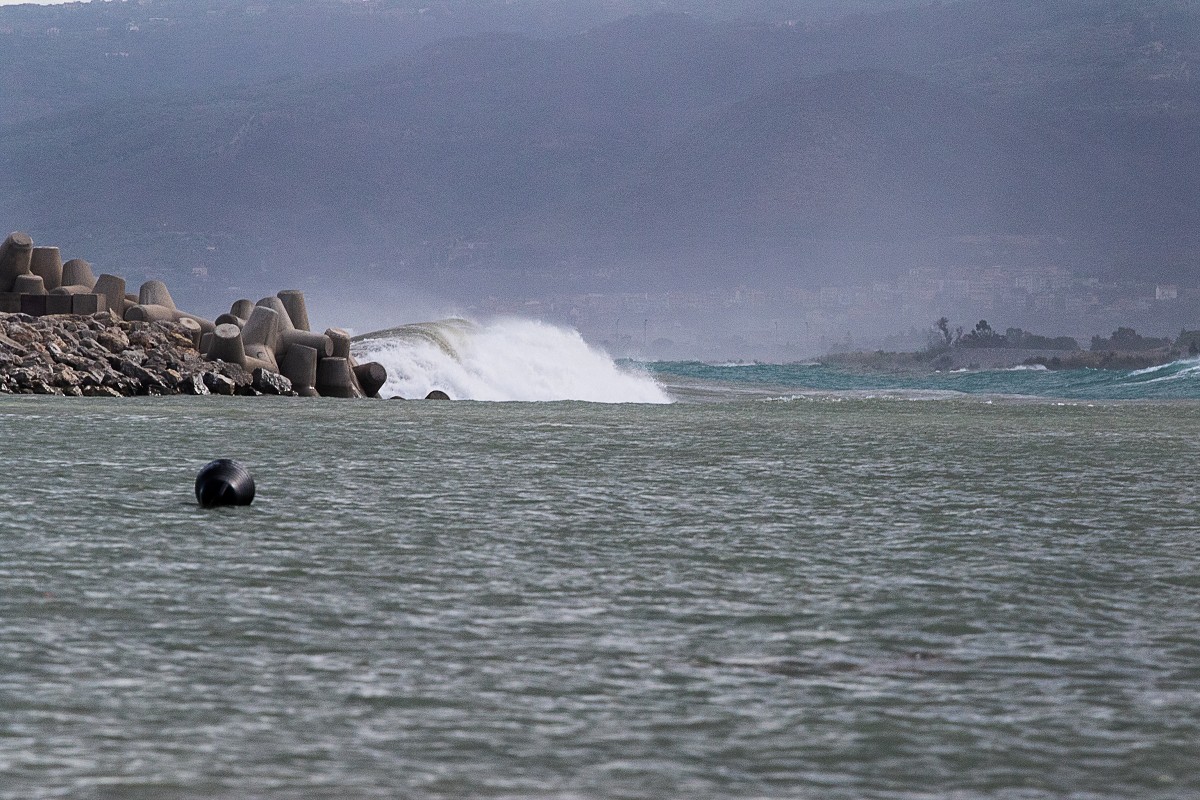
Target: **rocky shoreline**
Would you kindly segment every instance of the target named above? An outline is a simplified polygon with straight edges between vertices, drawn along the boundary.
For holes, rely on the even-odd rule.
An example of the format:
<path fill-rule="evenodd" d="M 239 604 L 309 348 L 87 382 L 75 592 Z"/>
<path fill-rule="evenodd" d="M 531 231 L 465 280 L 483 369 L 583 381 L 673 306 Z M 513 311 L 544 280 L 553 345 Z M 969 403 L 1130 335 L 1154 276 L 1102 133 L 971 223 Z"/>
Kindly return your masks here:
<path fill-rule="evenodd" d="M 0 393 L 81 396 L 130 396 L 154 394 L 289 395 L 352 398 L 378 397 L 388 375 L 380 363 L 358 364 L 351 355 L 349 333 L 336 327 L 321 332 L 311 331 L 304 295 L 299 290 L 285 290 L 255 302 L 242 298 L 214 321 L 178 309 L 165 284 L 154 279 L 143 283 L 136 294 L 127 292 L 124 278 L 109 274 L 94 275 L 90 263 L 78 258 L 64 263 L 58 246 L 35 246 L 31 237 L 18 230 L 0 242 Z"/>
<path fill-rule="evenodd" d="M 35 317 L 25 314 L 0 314 L 0 394 L 31 394 L 73 396 L 125 397 L 151 395 L 296 395 L 290 381 L 284 376 L 259 367 L 252 370 L 226 361 L 207 361 L 195 347 L 191 329 L 174 321 L 124 321 L 107 311 L 84 316 L 62 315 Z"/>

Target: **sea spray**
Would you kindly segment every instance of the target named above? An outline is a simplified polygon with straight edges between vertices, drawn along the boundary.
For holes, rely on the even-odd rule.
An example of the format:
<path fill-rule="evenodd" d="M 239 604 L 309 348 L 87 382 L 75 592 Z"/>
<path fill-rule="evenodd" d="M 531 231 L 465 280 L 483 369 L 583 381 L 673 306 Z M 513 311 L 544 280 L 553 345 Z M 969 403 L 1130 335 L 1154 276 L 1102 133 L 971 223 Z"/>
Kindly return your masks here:
<path fill-rule="evenodd" d="M 652 377 L 620 367 L 605 353 L 587 344 L 575 330 L 526 319 L 505 319 L 482 325 L 461 318 L 413 324 L 359 336 L 354 343 L 354 354 L 360 360 L 379 361 L 388 370 L 388 379 L 380 395 L 419 398 L 438 388 L 454 398 L 493 401 L 543 401 L 576 400 L 609 403 L 668 403 L 671 399 Z"/>

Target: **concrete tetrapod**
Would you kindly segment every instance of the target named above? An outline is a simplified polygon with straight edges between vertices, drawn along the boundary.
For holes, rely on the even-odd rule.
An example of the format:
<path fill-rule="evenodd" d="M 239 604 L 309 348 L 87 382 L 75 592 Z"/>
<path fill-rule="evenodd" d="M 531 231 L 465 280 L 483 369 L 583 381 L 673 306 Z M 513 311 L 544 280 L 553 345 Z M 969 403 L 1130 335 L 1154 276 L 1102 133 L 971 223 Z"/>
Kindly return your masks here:
<path fill-rule="evenodd" d="M 277 297 L 281 300 L 294 327 L 302 331 L 310 331 L 311 329 L 307 311 L 305 297 L 301 290 L 283 290 L 277 293 Z"/>
<path fill-rule="evenodd" d="M 139 304 L 128 309 L 123 317 L 130 322 L 176 321 L 176 312 L 172 309 L 162 305 L 154 304 Z"/>
<path fill-rule="evenodd" d="M 94 293 L 104 296 L 105 308 L 123 318 L 125 313 L 124 300 L 126 289 L 126 283 L 124 279 L 110 274 L 100 274 L 93 288 Z"/>
<path fill-rule="evenodd" d="M 282 374 L 290 380 L 294 390 L 302 397 L 320 396 L 315 387 L 317 381 L 318 351 L 311 347 L 300 345 L 294 345 L 289 348 L 280 365 Z"/>
<path fill-rule="evenodd" d="M 144 283 L 140 286 L 138 304 L 143 305 L 156 305 L 163 306 L 173 311 L 178 309 L 166 286 L 162 281 L 152 280 Z"/>
<path fill-rule="evenodd" d="M 205 508 L 230 505 L 250 505 L 254 499 L 256 490 L 254 479 L 248 469 L 242 463 L 228 459 L 218 459 L 207 464 L 198 473 L 195 484 L 195 493 L 199 505 Z"/>
<path fill-rule="evenodd" d="M 14 281 L 12 291 L 20 294 L 33 295 L 43 295 L 47 294 L 43 279 L 40 275 L 28 273 L 17 276 Z"/>
<path fill-rule="evenodd" d="M 63 264 L 62 286 L 84 286 L 87 292 L 91 292 L 97 281 L 92 271 L 90 263 L 83 259 L 75 258 Z"/>
<path fill-rule="evenodd" d="M 387 372 L 385 367 L 377 362 L 369 362 L 353 367 L 353 372 L 364 394 L 368 397 L 377 397 L 380 390 L 387 381 Z"/>
<path fill-rule="evenodd" d="M 288 313 L 281 300 L 276 296 L 261 298 L 256 305 L 274 310 L 279 318 L 279 327 L 281 331 L 294 329 L 295 327 Z"/>
<path fill-rule="evenodd" d="M 229 324 L 223 324 L 217 326 L 213 332 L 210 346 L 205 354 L 205 358 L 210 361 L 220 360 L 246 367 L 246 356 L 242 334 L 242 330 L 235 325 Z"/>
<path fill-rule="evenodd" d="M 29 273 L 33 248 L 32 239 L 26 234 L 22 232 L 12 232 L 0 246 L 0 292 L 10 292 L 17 276 Z"/>
<path fill-rule="evenodd" d="M 261 368 L 271 372 L 279 373 L 278 362 L 272 350 L 262 345 L 245 343 L 246 359 L 246 369 L 251 370 Z"/>
<path fill-rule="evenodd" d="M 282 332 L 280 336 L 280 345 L 278 349 L 281 353 L 280 357 L 293 347 L 298 346 L 306 346 L 316 350 L 320 359 L 334 355 L 334 345 L 332 340 L 323 334 L 293 329 Z"/>
<path fill-rule="evenodd" d="M 77 284 L 66 284 L 58 286 L 54 289 L 47 292 L 55 295 L 76 295 L 93 293 L 94 290 L 85 285 Z"/>
<path fill-rule="evenodd" d="M 274 352 L 278 342 L 279 334 L 279 316 L 273 309 L 263 306 L 254 306 L 242 329 L 243 340 L 248 345 L 260 345 Z"/>
<path fill-rule="evenodd" d="M 62 284 L 62 278 L 63 264 L 59 247 L 39 246 L 32 249 L 30 269 L 32 274 L 40 276 L 47 291 L 53 290 Z"/>
<path fill-rule="evenodd" d="M 230 313 L 244 320 L 248 319 L 252 312 L 254 307 L 254 303 L 247 299 L 239 299 L 232 304 Z"/>
<path fill-rule="evenodd" d="M 357 386 L 348 359 L 334 356 L 318 360 L 316 374 L 316 389 L 319 394 L 324 397 L 351 398 L 357 396 L 356 390 Z"/>
<path fill-rule="evenodd" d="M 215 329 L 215 323 L 205 318 L 192 314 L 177 310 L 176 308 L 175 315 L 175 320 L 180 321 L 187 319 L 196 322 L 204 332 L 209 332 Z"/>
<path fill-rule="evenodd" d="M 294 343 L 299 343 L 316 348 L 319 352 L 323 348 L 311 334 L 304 337 L 288 337 L 292 334 L 297 333 L 289 315 L 281 300 L 273 296 L 261 299 L 255 306 L 269 308 L 275 312 L 277 321 L 276 335 L 272 349 L 276 357 L 281 359 L 290 345 Z"/>
<path fill-rule="evenodd" d="M 350 359 L 350 336 L 345 330 L 338 328 L 330 328 L 325 331 L 325 336 L 329 336 L 333 343 L 332 357 Z"/>
<path fill-rule="evenodd" d="M 189 319 L 199 324 L 203 331 L 212 331 L 215 327 L 214 323 L 206 319 L 179 310 L 165 284 L 157 279 L 143 283 L 139 290 L 138 305 L 143 306 L 168 309 L 171 313 L 171 320 L 178 321 Z M 155 319 L 161 318 L 161 313 L 157 311 L 152 312 Z"/>
<path fill-rule="evenodd" d="M 204 332 L 200 323 L 196 320 L 189 317 L 184 317 L 177 320 L 177 323 L 183 332 L 187 334 L 190 338 L 194 347 L 199 350 L 202 336 Z"/>

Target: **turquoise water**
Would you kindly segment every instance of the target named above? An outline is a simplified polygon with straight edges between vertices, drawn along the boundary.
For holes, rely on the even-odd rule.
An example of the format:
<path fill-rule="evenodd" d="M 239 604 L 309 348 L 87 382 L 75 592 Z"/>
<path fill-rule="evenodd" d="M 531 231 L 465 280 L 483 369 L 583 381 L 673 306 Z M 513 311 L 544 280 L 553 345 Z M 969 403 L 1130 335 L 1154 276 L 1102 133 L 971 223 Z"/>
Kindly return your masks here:
<path fill-rule="evenodd" d="M 1142 370 L 1117 370 L 1087 369 L 1058 371 L 1023 367 L 999 370 L 968 370 L 917 375 L 865 374 L 813 364 L 740 364 L 716 365 L 699 362 L 658 362 L 644 365 L 647 370 L 686 393 L 693 391 L 708 394 L 716 387 L 718 398 L 733 393 L 797 390 L 801 391 L 928 392 L 976 395 L 988 394 L 1050 398 L 1103 400 L 1126 399 L 1200 399 L 1200 360 L 1190 359 Z"/>
<path fill-rule="evenodd" d="M 6 467 L 0 478 L 0 798 L 1188 798 L 1200 796 L 1200 514 L 1194 475 L 1200 459 L 1200 406 L 1191 400 L 1030 400 L 1031 390 L 975 397 L 941 384 L 996 376 L 946 376 L 925 387 L 808 387 L 805 368 L 762 368 L 763 380 L 659 369 L 680 394 L 721 402 L 660 404 L 443 403 L 225 398 L 82 399 L 0 396 Z M 254 471 L 259 493 L 252 507 L 201 511 L 191 495 L 195 472 L 215 457 L 238 457 Z M 1004 376 L 1004 380 L 1073 380 L 1064 375 Z"/>

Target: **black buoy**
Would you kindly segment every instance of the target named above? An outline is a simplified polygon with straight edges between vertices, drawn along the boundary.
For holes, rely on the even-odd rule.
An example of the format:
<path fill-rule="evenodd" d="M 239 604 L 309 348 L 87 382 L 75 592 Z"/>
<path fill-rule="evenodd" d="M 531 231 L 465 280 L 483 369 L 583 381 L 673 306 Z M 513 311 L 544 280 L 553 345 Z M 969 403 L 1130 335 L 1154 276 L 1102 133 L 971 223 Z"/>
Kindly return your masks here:
<path fill-rule="evenodd" d="M 428 393 L 425 399 L 430 400 L 450 400 L 449 396 L 445 391 L 435 389 Z"/>
<path fill-rule="evenodd" d="M 195 492 L 199 505 L 205 508 L 229 505 L 250 505 L 255 497 L 255 482 L 248 469 L 240 462 L 229 459 L 218 459 L 207 464 L 198 473 L 195 484 Z"/>

